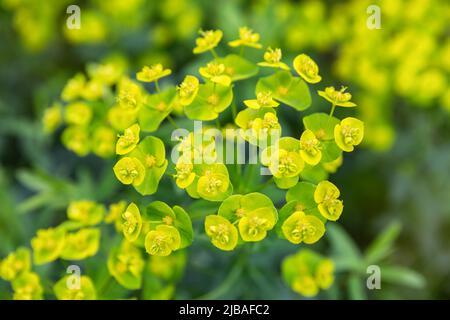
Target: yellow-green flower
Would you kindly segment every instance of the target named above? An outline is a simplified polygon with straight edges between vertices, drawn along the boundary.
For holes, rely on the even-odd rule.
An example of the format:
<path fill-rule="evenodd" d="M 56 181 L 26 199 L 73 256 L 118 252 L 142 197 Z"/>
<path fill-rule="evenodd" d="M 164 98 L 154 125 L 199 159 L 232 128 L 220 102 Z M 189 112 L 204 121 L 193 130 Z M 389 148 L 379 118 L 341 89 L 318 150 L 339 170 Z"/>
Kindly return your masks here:
<path fill-rule="evenodd" d="M 121 107 L 127 110 L 135 110 L 139 109 L 143 101 L 144 97 L 141 87 L 137 84 L 128 78 L 124 78 L 119 81 L 118 87 L 118 94 L 117 101 Z"/>
<path fill-rule="evenodd" d="M 150 255 L 165 256 L 169 255 L 173 251 L 185 248 L 192 243 L 193 235 L 192 223 L 189 214 L 182 208 L 178 206 L 170 207 L 165 203 L 160 201 L 154 201 L 147 206 L 143 215 L 143 222 L 144 226 L 150 226 L 149 231 L 143 228 L 142 232 L 145 236 L 144 243 L 146 250 Z"/>
<path fill-rule="evenodd" d="M 183 81 L 177 88 L 178 93 L 179 101 L 182 106 L 186 106 L 190 104 L 194 100 L 197 95 L 199 88 L 199 81 L 196 76 L 187 75 L 184 79 Z"/>
<path fill-rule="evenodd" d="M 318 94 L 334 105 L 336 106 L 347 107 L 354 107 L 357 105 L 356 104 L 350 101 L 352 97 L 352 96 L 349 92 L 345 92 L 347 88 L 343 86 L 342 85 L 341 90 L 337 91 L 334 87 L 330 86 L 332 87 L 326 87 L 324 91 L 318 91 Z"/>
<path fill-rule="evenodd" d="M 62 116 L 61 107 L 59 104 L 55 104 L 45 110 L 42 118 L 42 122 L 44 130 L 44 132 L 49 133 L 51 133 L 55 131 L 59 126 L 62 122 Z"/>
<path fill-rule="evenodd" d="M 248 108 L 239 112 L 234 122 L 243 130 L 239 130 L 239 134 L 247 141 L 252 144 L 259 145 L 270 145 L 281 136 L 281 126 L 276 115 L 276 111 L 271 108 L 256 109 Z"/>
<path fill-rule="evenodd" d="M 223 200 L 222 198 L 226 196 L 230 186 L 230 182 L 228 176 L 222 173 L 216 172 L 212 169 L 211 170 L 207 170 L 202 174 L 198 180 L 197 191 L 200 196 L 205 199 L 212 201 L 218 201 Z"/>
<path fill-rule="evenodd" d="M 343 209 L 343 202 L 338 199 L 340 195 L 340 191 L 334 184 L 330 182 L 325 180 L 318 184 L 314 193 L 314 201 L 318 204 L 318 208 L 321 214 L 328 220 L 335 221 L 339 218 L 342 213 Z"/>
<path fill-rule="evenodd" d="M 236 227 L 232 224 L 225 218 L 221 216 L 215 215 L 210 215 L 205 218 L 205 231 L 208 236 L 211 240 L 212 244 L 218 248 L 225 251 L 229 251 L 233 250 L 236 246 L 238 241 L 238 232 Z"/>
<path fill-rule="evenodd" d="M 142 275 L 145 263 L 142 257 L 141 249 L 140 250 L 127 241 L 123 241 L 120 247 L 113 247 L 110 252 L 107 263 L 108 269 L 112 276 L 124 287 L 131 290 L 135 290 L 140 288 L 142 284 Z"/>
<path fill-rule="evenodd" d="M 252 30 L 247 27 L 243 27 L 239 28 L 239 39 L 228 42 L 229 46 L 234 47 L 245 46 L 258 49 L 262 48 L 262 44 L 258 43 L 260 39 L 260 35 L 258 33 L 254 33 L 253 30 Z"/>
<path fill-rule="evenodd" d="M 178 159 L 176 166 L 176 168 L 175 166 L 176 172 L 175 176 L 176 180 L 176 183 L 178 187 L 184 189 L 191 185 L 194 181 L 196 176 L 195 172 L 193 171 L 194 167 L 190 159 L 185 156 Z"/>
<path fill-rule="evenodd" d="M 224 64 L 215 62 L 209 62 L 206 67 L 200 67 L 199 70 L 200 74 L 205 78 L 215 83 L 217 83 L 227 87 L 230 86 L 231 82 L 231 78 L 225 72 L 226 68 Z"/>
<path fill-rule="evenodd" d="M 340 122 L 340 124 L 337 124 L 334 129 L 334 135 L 336 143 L 343 151 L 350 152 L 354 150 L 354 146 L 358 145 L 362 142 L 364 134 L 364 124 L 361 120 L 351 117 L 347 117 Z"/>
<path fill-rule="evenodd" d="M 175 227 L 168 225 L 158 225 L 155 230 L 150 231 L 146 236 L 145 241 L 145 247 L 147 252 L 151 255 L 164 256 L 168 256 L 174 251 L 180 248 L 181 243 L 181 239 L 179 231 Z"/>
<path fill-rule="evenodd" d="M 98 64 L 96 63 L 88 65 L 87 69 L 89 76 L 97 81 L 108 85 L 112 85 L 116 83 L 124 73 L 124 66 L 121 66 L 119 61 L 113 61 L 102 64 Z"/>
<path fill-rule="evenodd" d="M 267 236 L 267 231 L 271 230 L 274 226 L 276 222 L 272 209 L 263 207 L 255 210 L 244 214 L 244 216 L 240 219 L 238 224 L 239 230 L 242 240 L 249 242 L 254 242 L 263 240 Z"/>
<path fill-rule="evenodd" d="M 244 100 L 244 104 L 248 107 L 252 109 L 258 109 L 266 107 L 278 107 L 279 105 L 278 101 L 273 100 L 272 93 L 271 91 L 261 91 L 263 92 L 258 92 L 256 96 L 256 99 Z"/>
<path fill-rule="evenodd" d="M 78 283 L 71 283 L 69 276 L 65 276 L 61 279 L 54 285 L 53 290 L 57 299 L 60 300 L 95 300 L 97 297 L 95 286 L 90 278 L 86 276 L 81 276 Z"/>
<path fill-rule="evenodd" d="M 294 60 L 293 64 L 296 71 L 304 80 L 310 83 L 317 83 L 321 81 L 321 76 L 317 73 L 319 73 L 319 70 L 317 65 L 308 55 L 304 54 L 299 54 Z"/>
<path fill-rule="evenodd" d="M 86 79 L 84 75 L 80 73 L 69 79 L 69 80 L 63 89 L 62 92 L 61 96 L 64 101 L 71 101 L 76 99 L 82 96 L 82 95 L 86 81 Z"/>
<path fill-rule="evenodd" d="M 307 244 L 311 244 L 316 242 L 324 235 L 325 229 L 324 224 L 316 217 L 312 215 L 305 215 L 305 213 L 301 211 L 296 211 L 287 218 L 284 222 L 282 226 L 282 231 L 287 240 L 295 244 L 300 244 L 298 243 L 304 242 Z"/>
<path fill-rule="evenodd" d="M 119 105 L 115 105 L 108 110 L 107 119 L 108 121 L 115 130 L 121 132 L 132 125 L 137 122 L 137 118 L 138 114 L 137 110 L 129 109 L 124 108 Z"/>
<path fill-rule="evenodd" d="M 327 289 L 331 286 L 334 281 L 334 271 L 335 267 L 333 261 L 329 259 L 323 259 L 318 265 L 315 274 L 315 278 L 318 285 L 321 289 Z"/>
<path fill-rule="evenodd" d="M 300 144 L 299 140 L 291 137 L 283 137 L 274 142 L 275 143 L 262 151 L 261 158 L 261 163 L 265 166 L 267 166 L 274 177 L 274 181 L 279 188 L 284 189 L 290 188 L 297 184 L 299 177 L 305 166 L 304 161 L 300 155 Z"/>
<path fill-rule="evenodd" d="M 317 165 L 320 161 L 322 157 L 321 146 L 320 141 L 316 137 L 312 130 L 305 130 L 302 134 L 300 138 L 300 154 L 303 160 L 308 164 L 313 166 Z"/>
<path fill-rule="evenodd" d="M 144 170 L 142 173 L 144 177 L 143 181 L 135 181 L 133 185 L 137 191 L 143 195 L 149 195 L 154 193 L 157 191 L 158 185 L 168 165 L 168 161 L 165 157 L 165 149 L 163 141 L 158 138 L 152 136 L 148 136 L 141 141 L 138 145 L 128 156 L 129 158 L 133 158 L 143 165 Z"/>
<path fill-rule="evenodd" d="M 12 287 L 14 292 L 13 297 L 14 300 L 43 300 L 43 288 L 41 284 L 39 276 L 35 273 L 31 272 L 26 272 L 15 279 L 12 283 Z"/>
<path fill-rule="evenodd" d="M 334 265 L 332 261 L 323 257 L 311 250 L 303 249 L 298 252 L 285 258 L 282 264 L 282 272 L 285 282 L 296 292 L 307 297 L 312 297 L 318 294 L 320 289 L 328 289 L 333 282 Z"/>
<path fill-rule="evenodd" d="M 330 162 L 324 163 L 322 165 L 327 172 L 331 173 L 335 173 L 340 166 L 342 165 L 343 161 L 343 157 L 341 154 L 338 158 Z"/>
<path fill-rule="evenodd" d="M 177 251 L 170 255 L 165 257 L 159 256 L 150 256 L 148 260 L 148 270 L 153 274 L 159 278 L 163 279 L 170 282 L 179 279 L 183 273 L 186 265 L 187 257 L 185 251 Z"/>
<path fill-rule="evenodd" d="M 16 251 L 11 253 L 5 258 L 0 262 L 0 277 L 7 281 L 12 281 L 23 273 L 30 271 L 31 265 L 30 250 L 24 247 L 19 247 Z"/>
<path fill-rule="evenodd" d="M 100 230 L 96 228 L 86 228 L 78 230 L 77 232 L 67 234 L 65 240 L 64 247 L 60 255 L 62 259 L 67 260 L 82 260 L 95 255 L 98 251 L 100 243 Z"/>
<path fill-rule="evenodd" d="M 280 48 L 273 49 L 269 47 L 264 54 L 264 62 L 259 62 L 258 64 L 259 66 L 275 68 L 279 68 L 285 70 L 290 70 L 289 66 L 281 61 L 282 57 L 282 52 Z"/>
<path fill-rule="evenodd" d="M 79 156 L 86 156 L 89 152 L 91 148 L 90 145 L 90 138 L 88 133 L 87 128 L 80 126 L 69 126 L 63 131 L 61 139 L 63 143 L 67 148 L 75 153 Z"/>
<path fill-rule="evenodd" d="M 84 88 L 82 92 L 82 97 L 87 100 L 91 101 L 96 100 L 102 97 L 104 93 L 105 85 L 101 82 L 95 79 L 92 79 L 86 83 Z"/>
<path fill-rule="evenodd" d="M 138 186 L 144 181 L 145 175 L 145 168 L 143 164 L 136 158 L 132 157 L 124 157 L 117 162 L 113 169 L 116 176 L 118 180 L 122 183 L 126 185 L 133 184 L 134 186 Z"/>
<path fill-rule="evenodd" d="M 207 51 L 212 50 L 216 47 L 222 38 L 223 34 L 224 33 L 220 30 L 211 30 L 207 31 L 200 31 L 200 33 L 201 37 L 197 38 L 196 41 L 196 46 L 193 50 L 194 55 L 195 54 L 200 54 Z"/>
<path fill-rule="evenodd" d="M 125 210 L 127 206 L 126 207 L 126 202 L 122 200 L 116 203 L 112 203 L 109 207 L 109 210 L 107 214 L 104 219 L 105 223 L 109 224 L 114 223 L 115 227 L 118 232 L 121 232 L 122 228 L 122 214 Z"/>
<path fill-rule="evenodd" d="M 142 227 L 142 220 L 141 215 L 139 209 L 135 203 L 131 203 L 121 215 L 122 221 L 122 231 L 126 239 L 131 242 L 135 241 L 139 237 Z"/>
<path fill-rule="evenodd" d="M 120 155 L 124 155 L 130 152 L 135 148 L 139 141 L 140 137 L 139 138 L 140 128 L 138 124 L 133 124 L 132 126 L 124 130 L 124 135 L 120 136 L 116 144 L 116 154 Z"/>
<path fill-rule="evenodd" d="M 285 149 L 279 149 L 275 154 L 275 159 L 269 163 L 269 168 L 274 177 L 280 178 L 287 177 L 287 178 L 296 176 L 302 171 L 304 167 L 304 163 L 299 153 L 298 152 L 283 150 Z"/>
<path fill-rule="evenodd" d="M 156 81 L 161 78 L 165 77 L 171 74 L 171 70 L 169 69 L 164 69 L 163 65 L 161 64 L 155 64 L 150 67 L 146 66 L 144 66 L 142 70 L 138 72 L 136 76 L 137 80 L 144 82 L 152 82 Z"/>
<path fill-rule="evenodd" d="M 101 157 L 106 158 L 111 157 L 115 152 L 115 146 L 117 137 L 116 133 L 112 128 L 105 126 L 100 126 L 95 128 L 92 137 L 92 142 L 91 144 L 92 152 Z"/>
<path fill-rule="evenodd" d="M 67 215 L 69 219 L 82 223 L 84 225 L 95 225 L 101 222 L 103 218 L 105 212 L 105 208 L 100 204 L 95 203 L 97 202 L 85 200 L 81 200 L 79 201 L 74 201 L 69 204 L 67 211 Z"/>
<path fill-rule="evenodd" d="M 63 229 L 55 228 L 50 228 L 48 229 L 42 229 L 37 231 L 37 235 L 31 239 L 31 244 L 33 251 L 33 259 L 35 264 L 38 265 L 46 264 L 55 260 L 60 256 L 60 254 L 64 247 L 65 239 L 65 232 Z"/>
<path fill-rule="evenodd" d="M 304 275 L 299 277 L 294 281 L 292 285 L 292 289 L 298 293 L 306 297 L 313 297 L 317 295 L 319 291 L 319 288 L 313 277 L 309 275 Z"/>

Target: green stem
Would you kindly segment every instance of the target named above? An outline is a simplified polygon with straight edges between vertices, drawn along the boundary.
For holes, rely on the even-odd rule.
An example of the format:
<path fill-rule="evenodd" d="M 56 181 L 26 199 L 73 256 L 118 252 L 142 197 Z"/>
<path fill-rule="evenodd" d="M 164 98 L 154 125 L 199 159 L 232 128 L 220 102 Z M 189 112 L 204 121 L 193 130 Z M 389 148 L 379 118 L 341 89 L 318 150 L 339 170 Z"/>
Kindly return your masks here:
<path fill-rule="evenodd" d="M 244 46 L 241 46 L 240 49 L 240 56 L 243 56 L 244 52 Z"/>
<path fill-rule="evenodd" d="M 169 115 L 168 114 L 167 118 L 170 123 L 177 129 L 179 129 L 179 127 L 172 117 Z"/>
<path fill-rule="evenodd" d="M 213 47 L 210 51 L 212 54 L 214 58 L 214 59 L 218 59 L 219 57 L 216 52 L 214 48 Z"/>
<path fill-rule="evenodd" d="M 331 111 L 329 117 L 330 115 L 330 119 L 332 117 L 335 110 L 336 105 L 334 102 L 332 105 Z"/>
<path fill-rule="evenodd" d="M 221 129 L 221 124 L 219 118 L 216 118 L 216 125 L 219 130 Z"/>
<path fill-rule="evenodd" d="M 158 93 L 160 92 L 160 88 L 159 85 L 158 80 L 155 80 L 155 88 Z"/>
<path fill-rule="evenodd" d="M 237 115 L 237 107 L 235 103 L 233 102 L 231 107 L 233 119 L 235 119 Z"/>
<path fill-rule="evenodd" d="M 114 281 L 113 277 L 110 275 L 108 275 L 108 277 L 101 287 L 99 291 L 99 297 L 102 298 L 104 298 L 103 297 L 113 283 Z"/>
<path fill-rule="evenodd" d="M 241 252 L 236 262 L 232 266 L 231 270 L 227 276 L 218 287 L 207 293 L 197 298 L 197 300 L 214 300 L 223 297 L 236 283 L 240 277 L 244 269 L 245 263 L 247 256 L 247 252 Z"/>
<path fill-rule="evenodd" d="M 251 178 L 253 174 L 254 168 L 257 166 L 253 164 L 248 164 L 247 168 L 246 169 L 244 179 L 243 188 L 241 191 L 245 193 L 247 191 L 248 187 L 248 186 L 251 182 Z"/>

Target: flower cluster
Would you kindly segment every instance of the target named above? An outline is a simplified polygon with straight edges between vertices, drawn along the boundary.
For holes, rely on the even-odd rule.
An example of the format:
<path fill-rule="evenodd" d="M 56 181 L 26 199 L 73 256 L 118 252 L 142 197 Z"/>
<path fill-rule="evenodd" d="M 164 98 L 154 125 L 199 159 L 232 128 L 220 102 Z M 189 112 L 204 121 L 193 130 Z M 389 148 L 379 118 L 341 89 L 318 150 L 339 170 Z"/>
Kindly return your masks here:
<path fill-rule="evenodd" d="M 325 258 L 318 254 L 308 249 L 302 249 L 297 253 L 285 258 L 282 264 L 282 272 L 285 282 L 296 292 L 304 296 L 309 297 L 317 295 L 320 289 L 326 290 L 333 284 L 334 278 L 334 263 L 329 259 Z"/>
<path fill-rule="evenodd" d="M 144 68 L 136 75 L 139 81 L 154 82 L 154 93 L 147 93 L 135 82 L 121 94 L 127 99 L 121 99 L 129 108 L 137 111 L 136 121 L 124 130 L 116 145 L 116 153 L 121 156 L 113 169 L 119 181 L 134 188 L 143 195 L 154 194 L 167 167 L 164 143 L 158 138 L 145 134 L 156 131 L 165 120 L 178 127 L 172 115 L 184 115 L 190 120 L 219 121 L 230 106 L 240 136 L 250 144 L 259 148 L 262 165 L 267 166 L 276 187 L 286 191 L 286 204 L 278 211 L 271 199 L 253 186 L 243 190 L 240 177 L 235 177 L 229 165 L 219 158 L 215 137 L 207 134 L 206 127 L 200 132 L 188 132 L 174 148 L 178 155 L 174 162 L 174 180 L 177 187 L 184 190 L 192 198 L 220 203 L 217 213 L 205 216 L 204 229 L 212 244 L 221 250 L 230 251 L 249 242 L 259 242 L 268 237 L 272 228 L 282 238 L 294 244 L 313 244 L 325 235 L 327 221 L 337 221 L 343 212 L 343 202 L 340 198 L 340 191 L 327 177 L 341 165 L 344 152 L 350 152 L 361 143 L 364 135 L 364 123 L 353 117 L 339 119 L 333 116 L 337 107 L 356 107 L 346 87 L 337 90 L 333 87 L 318 90 L 318 94 L 331 104 L 330 113 L 313 113 L 302 118 L 304 128 L 297 137 L 281 136 L 282 125 L 277 115 L 286 106 L 300 112 L 310 107 L 312 98 L 307 83 L 315 84 L 321 81 L 318 65 L 306 54 L 296 55 L 292 66 L 298 76 L 291 74 L 289 65 L 282 61 L 281 49 L 268 49 L 263 55 L 264 62 L 256 63 L 247 60 L 241 51 L 239 55 L 232 53 L 220 58 L 215 51 L 223 36 L 220 30 L 202 31 L 193 53 L 200 54 L 210 52 L 213 59 L 199 68 L 198 73 L 186 75 L 181 83 L 175 87 L 167 82 L 161 89 L 157 80 L 172 73 L 160 64 Z M 150 204 L 141 216 L 138 206 L 131 204 L 123 215 L 122 231 L 127 241 L 145 247 L 148 254 L 155 256 L 167 256 L 192 243 L 192 228 L 189 216 L 180 206 L 170 207 L 159 200 Z M 259 66 L 273 69 L 272 73 L 258 79 L 255 89 L 255 97 L 243 100 L 240 112 L 235 96 L 240 81 L 254 77 L 259 71 Z M 259 35 L 247 28 L 240 28 L 239 39 L 228 43 L 232 47 L 247 47 L 259 49 Z M 309 285 L 309 296 L 318 292 L 313 286 L 327 288 L 325 284 L 316 285 L 307 278 L 301 278 L 295 288 Z M 128 244 L 117 249 L 116 256 L 128 252 Z M 132 256 L 139 261 L 139 253 Z M 238 181 L 238 186 L 233 185 L 231 181 Z"/>
<path fill-rule="evenodd" d="M 142 196 L 152 195 L 157 199 L 161 184 L 171 182 L 163 179 L 164 175 L 171 176 L 176 193 L 186 193 L 190 198 L 215 204 L 214 212 L 202 213 L 204 232 L 214 247 L 224 251 L 232 251 L 275 236 L 296 245 L 316 243 L 325 235 L 327 222 L 338 220 L 344 211 L 339 188 L 328 179 L 343 162 L 343 152 L 352 152 L 364 139 L 364 123 L 354 117 L 338 118 L 336 109 L 357 107 L 346 88 L 326 87 L 316 93 L 330 103 L 330 113 L 315 112 L 301 118 L 303 127 L 297 132 L 282 137 L 284 111 L 290 107 L 293 114 L 308 109 L 312 103 L 310 85 L 315 85 L 322 80 L 317 63 L 308 55 L 301 53 L 294 58 L 290 66 L 283 58 L 281 48 L 269 48 L 261 55 L 263 62 L 253 62 L 246 58 L 242 48 L 261 49 L 260 35 L 243 26 L 239 31 L 239 39 L 229 42 L 231 48 L 239 48 L 240 52 L 219 56 L 216 50 L 224 36 L 221 30 L 201 31 L 194 50 L 194 54 L 210 54 L 211 58 L 194 73 L 182 76 L 179 84 L 172 83 L 172 71 L 159 63 L 143 67 L 133 79 L 121 73 L 99 72 L 88 81 L 81 75 L 70 80 L 63 92 L 63 99 L 70 102 L 63 117 L 70 126 L 65 131 L 72 128 L 89 128 L 97 112 L 85 99 L 96 101 L 100 96 L 86 94 L 87 83 L 96 80 L 103 84 L 101 92 L 114 88 L 116 92 L 115 103 L 106 113 L 108 122 L 118 134 L 110 149 L 118 158 L 112 169 L 118 181 L 124 185 L 131 186 Z M 117 283 L 131 291 L 141 288 L 150 269 L 159 274 L 160 284 L 172 277 L 161 265 L 182 265 L 183 250 L 194 242 L 193 216 L 181 207 L 156 200 L 145 206 L 140 201 L 130 202 L 121 201 L 111 205 L 108 214 L 101 204 L 84 200 L 71 203 L 68 209 L 68 220 L 57 227 L 39 231 L 32 241 L 34 264 L 44 264 L 58 259 L 81 260 L 98 253 L 100 236 L 98 223 L 114 224 L 116 231 L 122 235 L 120 241 L 113 243 L 108 255 L 107 268 Z M 283 264 L 283 273 L 288 273 L 287 282 L 296 292 L 311 297 L 332 284 L 333 263 L 308 250 L 304 250 Z M 231 127 L 238 131 L 232 138 L 242 138 L 241 143 L 257 150 L 261 165 L 243 165 L 223 160 L 240 158 L 239 150 L 226 150 L 208 130 L 213 129 L 218 132 Z M 170 124 L 180 130 L 178 123 L 183 120 L 212 121 L 199 131 L 184 130 L 171 152 L 173 165 L 166 158 L 168 143 L 159 133 Z M 55 284 L 55 296 L 62 299 L 93 298 L 100 294 L 87 276 L 81 280 L 85 287 L 74 293 L 63 286 L 64 278 Z M 239 102 L 241 83 L 258 75 L 262 66 L 266 74 L 257 79 L 253 94 Z M 285 192 L 286 202 L 273 201 L 265 189 L 270 186 Z M 253 171 L 255 166 L 273 177 L 262 178 Z M 58 118 L 50 112 L 44 117 L 49 121 Z M 68 140 L 72 144 L 78 140 L 72 137 Z"/>
<path fill-rule="evenodd" d="M 66 126 L 62 132 L 61 139 L 66 148 L 80 156 L 86 156 L 91 152 L 100 157 L 107 158 L 114 155 L 114 148 L 117 138 L 117 133 L 124 129 L 135 117 L 131 114 L 124 114 L 119 111 L 119 106 L 114 104 L 113 87 L 121 85 L 125 81 L 124 74 L 127 62 L 121 56 L 113 56 L 106 58 L 101 64 L 90 64 L 87 68 L 87 76 L 81 73 L 76 74 L 73 78 L 69 79 L 62 91 L 61 96 L 62 101 L 56 102 L 50 107 L 45 110 L 42 118 L 44 130 L 48 133 L 54 132 L 62 123 Z"/>

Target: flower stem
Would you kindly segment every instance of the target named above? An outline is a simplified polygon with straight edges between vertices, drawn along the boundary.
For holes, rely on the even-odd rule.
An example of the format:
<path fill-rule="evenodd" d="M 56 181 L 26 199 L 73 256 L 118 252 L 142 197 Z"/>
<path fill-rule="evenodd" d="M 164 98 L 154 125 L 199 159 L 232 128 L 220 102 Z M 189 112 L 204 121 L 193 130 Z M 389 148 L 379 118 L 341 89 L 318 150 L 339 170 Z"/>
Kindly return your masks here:
<path fill-rule="evenodd" d="M 336 104 L 334 103 L 333 102 L 332 107 L 329 115 L 331 119 L 331 117 L 332 117 L 335 110 Z"/>
<path fill-rule="evenodd" d="M 167 117 L 168 121 L 177 129 L 179 129 L 179 127 L 172 117 L 171 118 L 170 113 Z"/>
<path fill-rule="evenodd" d="M 160 88 L 159 85 L 158 80 L 155 80 L 155 88 L 158 93 L 160 92 Z"/>
<path fill-rule="evenodd" d="M 102 299 L 104 299 L 104 295 L 108 292 L 111 286 L 114 282 L 114 280 L 112 276 L 110 275 L 109 274 L 107 278 L 101 287 L 99 291 L 99 297 Z"/>
<path fill-rule="evenodd" d="M 214 48 L 213 48 L 210 50 L 214 58 L 214 59 L 218 59 L 219 57 L 216 52 Z"/>
<path fill-rule="evenodd" d="M 240 49 L 240 56 L 243 56 L 244 52 L 244 46 L 241 46 Z"/>
<path fill-rule="evenodd" d="M 233 102 L 231 107 L 233 119 L 235 119 L 237 115 L 237 107 L 235 103 Z"/>
<path fill-rule="evenodd" d="M 225 294 L 229 292 L 240 278 L 240 277 L 244 270 L 247 261 L 248 253 L 245 251 L 241 251 L 238 255 L 229 272 L 220 285 L 211 291 L 195 299 L 198 300 L 211 300 L 221 298 L 223 298 Z"/>

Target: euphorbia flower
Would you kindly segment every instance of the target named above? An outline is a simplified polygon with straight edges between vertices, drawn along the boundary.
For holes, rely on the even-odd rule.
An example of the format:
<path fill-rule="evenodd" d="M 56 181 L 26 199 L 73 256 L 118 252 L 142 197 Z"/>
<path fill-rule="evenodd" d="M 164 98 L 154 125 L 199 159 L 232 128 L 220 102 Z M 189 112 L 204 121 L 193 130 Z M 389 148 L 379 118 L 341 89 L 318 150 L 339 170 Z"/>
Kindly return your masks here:
<path fill-rule="evenodd" d="M 140 185 L 143 181 L 145 177 L 145 168 L 143 164 L 137 158 L 131 157 L 124 157 L 117 162 L 113 169 L 116 176 L 119 181 L 127 185 L 132 184 L 136 186 Z"/>
<path fill-rule="evenodd" d="M 142 227 L 142 220 L 141 215 L 139 209 L 135 203 L 131 203 L 121 215 L 122 221 L 122 231 L 126 239 L 131 242 L 135 241 L 139 237 Z"/>
<path fill-rule="evenodd" d="M 231 78 L 225 72 L 226 69 L 224 64 L 215 62 L 209 62 L 206 67 L 200 67 L 199 70 L 200 74 L 205 78 L 215 83 L 217 83 L 227 87 L 230 86 L 231 82 Z"/>
<path fill-rule="evenodd" d="M 318 208 L 321 214 L 328 220 L 335 221 L 339 218 L 342 213 L 343 209 L 343 202 L 338 199 L 340 195 L 340 191 L 334 184 L 330 182 L 325 180 L 318 184 L 314 193 L 314 201 L 318 204 Z"/>
<path fill-rule="evenodd" d="M 324 234 L 325 230 L 324 224 L 316 217 L 312 215 L 305 215 L 305 213 L 301 211 L 296 211 L 287 218 L 284 222 L 281 228 L 283 233 L 287 240 L 295 244 L 303 242 L 310 244 L 317 242 Z"/>
<path fill-rule="evenodd" d="M 248 107 L 254 109 L 258 109 L 266 107 L 275 107 L 279 106 L 279 103 L 272 98 L 272 92 L 270 91 L 263 91 L 257 93 L 256 99 L 244 100 L 244 104 Z"/>
<path fill-rule="evenodd" d="M 334 87 L 330 86 L 332 87 L 326 87 L 324 91 L 318 91 L 318 94 L 334 105 L 336 106 L 347 107 L 354 107 L 357 105 L 356 104 L 350 101 L 352 97 L 352 96 L 349 92 L 345 92 L 347 88 L 347 87 L 342 86 L 341 90 L 337 91 Z"/>
<path fill-rule="evenodd" d="M 268 231 L 272 229 L 275 225 L 276 221 L 272 212 L 271 208 L 259 208 L 245 214 L 239 221 L 239 232 L 243 240 L 250 242 L 260 241 L 266 237 Z"/>
<path fill-rule="evenodd" d="M 87 276 L 81 276 L 79 280 L 79 286 L 70 287 L 67 285 L 69 282 L 69 276 L 65 276 L 61 279 L 54 285 L 53 290 L 57 299 L 60 300 L 96 300 L 97 296 L 95 287 L 91 279 Z"/>
<path fill-rule="evenodd" d="M 236 246 L 238 241 L 238 232 L 236 227 L 232 224 L 225 218 L 221 216 L 217 215 L 210 215 L 205 218 L 205 231 L 209 238 L 211 239 L 211 243 L 218 248 L 225 251 L 229 251 L 233 250 Z"/>
<path fill-rule="evenodd" d="M 31 240 L 31 244 L 33 251 L 33 259 L 35 264 L 38 265 L 46 264 L 55 260 L 59 257 L 62 250 L 63 250 L 65 237 L 65 231 L 60 228 L 51 228 L 47 229 L 42 229 L 38 230 L 36 236 Z"/>
<path fill-rule="evenodd" d="M 317 73 L 319 73 L 319 70 L 317 65 L 308 55 L 304 54 L 299 54 L 294 60 L 293 64 L 296 71 L 304 80 L 310 83 L 317 83 L 321 81 L 321 76 Z"/>
<path fill-rule="evenodd" d="M 354 150 L 354 146 L 359 145 L 362 141 L 364 134 L 364 124 L 362 121 L 352 117 L 347 117 L 340 122 L 340 124 L 337 124 L 334 129 L 334 135 L 336 143 L 343 151 L 350 152 Z"/>
<path fill-rule="evenodd" d="M 145 239 L 145 246 L 146 250 L 150 255 L 165 256 L 170 255 L 172 251 L 179 249 L 181 244 L 181 239 L 179 231 L 175 227 L 168 225 L 158 225 L 155 230 L 150 231 L 147 235 Z"/>
<path fill-rule="evenodd" d="M 304 161 L 308 164 L 313 166 L 317 165 L 320 161 L 322 157 L 321 146 L 320 141 L 316 137 L 314 133 L 310 130 L 305 130 L 302 134 L 300 138 L 300 154 Z"/>
<path fill-rule="evenodd" d="M 135 148 L 139 141 L 139 138 L 140 128 L 138 124 L 135 124 L 130 127 L 124 130 L 124 135 L 120 136 L 116 144 L 116 154 L 121 155 L 122 155 L 126 154 L 130 152 Z"/>
<path fill-rule="evenodd" d="M 258 43 L 260 39 L 260 35 L 258 33 L 254 33 L 253 30 L 252 30 L 247 27 L 243 27 L 239 28 L 239 39 L 231 41 L 228 44 L 232 47 L 246 46 L 258 49 L 262 48 L 262 44 Z"/>
<path fill-rule="evenodd" d="M 164 69 L 164 67 L 160 64 L 155 64 L 150 67 L 146 66 L 144 66 L 140 72 L 138 72 L 136 76 L 137 80 L 144 82 L 153 82 L 163 77 L 165 77 L 171 74 L 171 70 L 169 69 Z"/>
<path fill-rule="evenodd" d="M 223 34 L 221 30 L 211 30 L 207 31 L 200 31 L 200 33 L 201 37 L 197 38 L 196 41 L 196 46 L 193 50 L 194 55 L 195 54 L 199 54 L 207 51 L 212 50 L 216 47 L 222 38 Z"/>
<path fill-rule="evenodd" d="M 184 79 L 182 83 L 177 87 L 177 89 L 179 100 L 182 106 L 186 106 L 190 104 L 195 98 L 198 92 L 199 86 L 199 81 L 195 76 L 187 75 Z"/>
<path fill-rule="evenodd" d="M 264 54 L 264 62 L 259 62 L 258 64 L 259 66 L 275 68 L 279 68 L 285 70 L 290 70 L 289 66 L 281 61 L 282 57 L 282 53 L 280 48 L 273 49 L 269 47 Z"/>

